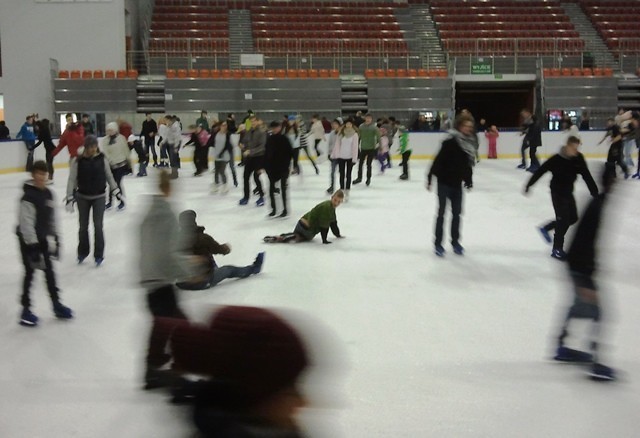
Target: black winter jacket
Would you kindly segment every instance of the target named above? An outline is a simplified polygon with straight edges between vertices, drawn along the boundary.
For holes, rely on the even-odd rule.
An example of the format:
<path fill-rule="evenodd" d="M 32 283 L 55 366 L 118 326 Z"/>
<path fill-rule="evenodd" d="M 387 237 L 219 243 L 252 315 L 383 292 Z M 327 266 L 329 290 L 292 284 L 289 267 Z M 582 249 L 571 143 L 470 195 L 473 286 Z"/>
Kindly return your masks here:
<path fill-rule="evenodd" d="M 442 146 L 433 163 L 428 174 L 428 183 L 431 184 L 433 174 L 438 178 L 438 182 L 453 187 L 459 187 L 463 181 L 466 188 L 472 187 L 472 169 L 468 155 L 459 145 L 455 138 L 450 138 L 442 142 Z"/>

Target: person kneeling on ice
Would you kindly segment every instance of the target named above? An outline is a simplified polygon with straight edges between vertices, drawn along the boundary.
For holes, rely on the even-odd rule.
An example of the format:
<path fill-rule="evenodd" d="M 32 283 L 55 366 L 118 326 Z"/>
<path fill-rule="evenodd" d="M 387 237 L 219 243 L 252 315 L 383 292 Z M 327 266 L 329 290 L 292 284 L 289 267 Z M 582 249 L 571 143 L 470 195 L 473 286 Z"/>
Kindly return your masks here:
<path fill-rule="evenodd" d="M 311 241 L 320 232 L 323 244 L 328 244 L 333 243 L 327 240 L 329 228 L 336 238 L 344 238 L 338 227 L 335 210 L 344 200 L 344 191 L 338 190 L 332 196 L 330 200 L 321 203 L 317 205 L 300 219 L 292 233 L 285 233 L 278 236 L 265 236 L 264 241 L 268 243 L 287 243 L 291 241 L 300 242 Z"/>
<path fill-rule="evenodd" d="M 196 212 L 192 210 L 187 210 L 180 213 L 179 218 L 180 231 L 179 240 L 184 251 L 193 255 L 202 257 L 206 259 L 208 264 L 205 276 L 207 279 L 203 281 L 190 281 L 177 283 L 176 286 L 182 289 L 189 290 L 201 290 L 211 288 L 225 279 L 230 278 L 245 278 L 253 274 L 258 274 L 261 270 L 265 254 L 264 252 L 260 252 L 257 256 L 253 264 L 243 267 L 229 266 L 218 266 L 213 257 L 214 254 L 228 255 L 231 251 L 230 244 L 219 244 L 209 235 L 204 232 L 205 228 L 196 224 Z"/>

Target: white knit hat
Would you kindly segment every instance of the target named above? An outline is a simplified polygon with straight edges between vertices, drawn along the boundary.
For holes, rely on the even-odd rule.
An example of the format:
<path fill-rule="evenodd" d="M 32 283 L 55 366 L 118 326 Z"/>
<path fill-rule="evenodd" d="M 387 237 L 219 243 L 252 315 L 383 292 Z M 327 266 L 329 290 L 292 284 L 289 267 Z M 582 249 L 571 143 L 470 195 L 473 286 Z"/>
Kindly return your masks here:
<path fill-rule="evenodd" d="M 112 131 L 110 132 L 118 133 L 119 131 L 118 124 L 115 122 L 111 122 L 106 125 L 106 130 L 107 132 Z"/>

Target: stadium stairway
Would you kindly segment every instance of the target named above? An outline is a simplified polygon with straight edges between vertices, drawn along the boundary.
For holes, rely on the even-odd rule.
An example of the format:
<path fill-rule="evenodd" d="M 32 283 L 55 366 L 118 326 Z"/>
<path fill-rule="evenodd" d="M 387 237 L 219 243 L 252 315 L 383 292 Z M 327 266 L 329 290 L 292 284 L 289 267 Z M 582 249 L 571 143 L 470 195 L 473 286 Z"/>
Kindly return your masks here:
<path fill-rule="evenodd" d="M 353 115 L 358 111 L 365 113 L 368 111 L 368 81 L 364 76 L 358 75 L 343 75 L 341 78 L 342 102 L 341 109 L 343 115 Z"/>
<path fill-rule="evenodd" d="M 626 74 L 618 77 L 618 107 L 621 108 L 635 110 L 640 110 L 640 79 L 636 75 Z"/>
<path fill-rule="evenodd" d="M 619 70 L 619 65 L 596 30 L 593 26 L 590 20 L 581 8 L 579 4 L 575 3 L 562 2 L 561 6 L 569 18 L 575 29 L 579 33 L 580 38 L 584 40 L 587 51 L 592 51 L 594 58 L 594 65 L 588 65 L 585 63 L 584 67 L 610 67 L 617 71 Z"/>
<path fill-rule="evenodd" d="M 165 85 L 164 76 L 143 75 L 138 77 L 136 89 L 137 93 L 137 113 L 145 113 L 149 112 L 154 113 L 165 113 Z"/>
<path fill-rule="evenodd" d="M 252 33 L 251 14 L 249 10 L 245 9 L 230 9 L 228 22 L 229 30 L 230 69 L 238 69 L 242 68 L 240 64 L 240 54 L 244 53 L 247 54 L 255 53 Z"/>
<path fill-rule="evenodd" d="M 412 4 L 407 8 L 413 20 L 413 29 L 417 37 L 420 41 L 420 53 L 424 56 L 423 61 L 422 68 L 433 69 L 447 69 L 447 60 L 446 55 L 442 48 L 430 10 L 428 5 L 420 4 Z"/>

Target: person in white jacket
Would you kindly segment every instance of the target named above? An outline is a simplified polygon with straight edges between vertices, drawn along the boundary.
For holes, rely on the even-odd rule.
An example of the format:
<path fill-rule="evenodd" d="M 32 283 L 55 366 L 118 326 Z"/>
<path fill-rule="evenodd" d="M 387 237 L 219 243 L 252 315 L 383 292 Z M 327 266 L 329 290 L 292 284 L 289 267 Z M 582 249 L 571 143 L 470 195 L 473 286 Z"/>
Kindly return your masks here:
<path fill-rule="evenodd" d="M 313 114 L 311 122 L 311 133 L 314 138 L 314 147 L 317 157 L 321 157 L 321 153 L 319 149 L 319 145 L 325 138 L 325 131 L 319 116 L 318 114 Z"/>
<path fill-rule="evenodd" d="M 106 135 L 101 142 L 100 148 L 109 163 L 113 176 L 122 196 L 124 196 L 124 188 L 122 180 L 124 176 L 131 173 L 131 165 L 129 161 L 130 151 L 127 140 L 123 135 L 119 134 L 118 124 L 115 122 L 109 122 L 106 127 Z M 109 200 L 105 207 L 108 210 L 112 208 L 112 201 L 113 195 L 110 191 Z M 124 210 L 125 206 L 124 198 L 120 198 L 118 209 L 119 211 Z"/>
<path fill-rule="evenodd" d="M 182 130 L 180 120 L 175 116 L 170 116 L 170 123 L 167 135 L 167 146 L 171 170 L 171 179 L 178 179 L 178 170 L 180 167 L 180 162 L 179 151 L 182 141 Z"/>
<path fill-rule="evenodd" d="M 348 119 L 340 130 L 334 145 L 331 155 L 331 159 L 336 160 L 338 165 L 339 173 L 340 187 L 345 193 L 345 202 L 348 200 L 350 192 L 352 173 L 352 168 L 358 159 L 359 137 L 357 129 L 354 127 L 352 119 Z"/>

